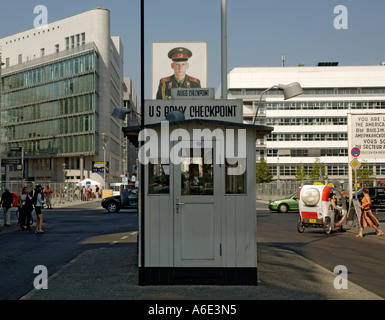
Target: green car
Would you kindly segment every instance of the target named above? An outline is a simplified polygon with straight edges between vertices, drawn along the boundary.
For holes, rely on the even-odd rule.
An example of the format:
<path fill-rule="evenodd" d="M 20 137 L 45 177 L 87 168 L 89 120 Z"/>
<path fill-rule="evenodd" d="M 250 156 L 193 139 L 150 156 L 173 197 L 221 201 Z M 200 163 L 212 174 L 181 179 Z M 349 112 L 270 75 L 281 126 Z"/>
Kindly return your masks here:
<path fill-rule="evenodd" d="M 299 209 L 298 200 L 298 196 L 299 192 L 297 192 L 290 195 L 283 199 L 269 201 L 269 210 L 273 211 L 277 211 L 281 213 L 285 213 L 289 211 L 298 211 Z"/>

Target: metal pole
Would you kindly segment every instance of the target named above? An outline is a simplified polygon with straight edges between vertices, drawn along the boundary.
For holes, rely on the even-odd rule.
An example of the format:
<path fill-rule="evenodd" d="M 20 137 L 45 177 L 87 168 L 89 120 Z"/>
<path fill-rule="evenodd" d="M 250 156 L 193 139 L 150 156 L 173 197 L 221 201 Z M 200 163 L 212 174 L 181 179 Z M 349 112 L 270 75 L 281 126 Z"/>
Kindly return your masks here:
<path fill-rule="evenodd" d="M 106 191 L 106 172 L 107 168 L 106 161 L 106 143 L 107 142 L 103 141 L 103 145 L 104 157 L 104 171 L 103 169 L 104 173 L 104 188 Z"/>
<path fill-rule="evenodd" d="M 145 280 L 146 276 L 144 271 L 145 271 L 145 219 L 145 185 L 144 172 L 145 166 L 141 162 L 139 171 L 140 191 L 140 200 L 138 209 L 140 214 L 140 221 L 139 219 L 140 227 L 139 231 L 140 243 L 140 250 L 139 273 L 139 279 L 138 283 L 141 287 L 145 285 Z M 144 0 L 141 0 L 141 5 L 140 9 L 141 19 L 140 18 L 141 24 L 140 30 L 141 36 L 141 100 L 141 123 L 140 127 L 142 131 L 144 128 L 144 117 L 145 85 L 145 78 L 144 73 L 145 69 L 144 65 L 145 61 L 144 53 Z M 142 142 L 139 140 L 139 149 L 142 145 Z"/>
<path fill-rule="evenodd" d="M 227 15 L 226 0 L 221 0 L 221 65 L 222 81 L 221 82 L 222 99 L 227 99 Z"/>
<path fill-rule="evenodd" d="M 2 119 L 1 115 L 2 109 L 1 103 L 2 97 L 2 64 L 3 66 L 2 59 L 2 48 L 0 45 L 0 184 L 1 184 L 3 179 L 2 170 L 2 165 L 1 167 L 2 159 L 2 143 L 3 143 L 1 139 L 2 133 Z"/>

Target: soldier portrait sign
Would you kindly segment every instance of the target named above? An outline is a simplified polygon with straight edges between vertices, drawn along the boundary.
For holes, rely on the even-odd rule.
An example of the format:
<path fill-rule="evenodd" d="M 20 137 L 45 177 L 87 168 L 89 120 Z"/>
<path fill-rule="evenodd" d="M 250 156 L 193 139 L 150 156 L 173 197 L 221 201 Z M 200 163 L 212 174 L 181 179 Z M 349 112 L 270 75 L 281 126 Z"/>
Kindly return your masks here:
<path fill-rule="evenodd" d="M 152 47 L 152 99 L 163 100 L 171 99 L 171 90 L 177 88 L 207 88 L 207 71 L 208 67 L 207 48 L 207 42 L 153 42 Z"/>

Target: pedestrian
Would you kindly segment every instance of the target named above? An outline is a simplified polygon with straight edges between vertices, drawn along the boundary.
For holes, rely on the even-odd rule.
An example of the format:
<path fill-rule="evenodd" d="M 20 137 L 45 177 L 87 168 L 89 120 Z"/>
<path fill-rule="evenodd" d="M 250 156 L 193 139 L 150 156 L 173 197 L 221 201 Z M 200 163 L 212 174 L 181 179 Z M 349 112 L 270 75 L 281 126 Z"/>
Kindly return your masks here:
<path fill-rule="evenodd" d="M 18 203 L 19 213 L 19 217 L 20 231 L 25 231 L 27 228 L 27 224 L 28 226 L 30 225 L 26 223 L 27 211 L 27 203 L 26 203 L 28 196 L 28 189 L 27 187 L 23 187 L 21 192 L 21 196 L 19 198 Z"/>
<path fill-rule="evenodd" d="M 45 198 L 47 207 L 48 209 L 52 209 L 52 205 L 51 202 L 53 191 L 49 186 L 50 185 L 47 185 L 45 190 L 44 191 Z"/>
<path fill-rule="evenodd" d="M 10 192 L 8 188 L 5 188 L 5 192 L 2 194 L 0 203 L 3 208 L 4 218 L 4 225 L 5 227 L 9 227 L 10 225 L 10 215 L 12 204 L 13 200 L 14 202 L 14 198 L 13 196 Z"/>
<path fill-rule="evenodd" d="M 37 234 L 41 234 L 45 232 L 42 230 L 43 218 L 42 210 L 41 210 L 44 203 L 45 203 L 43 195 L 43 189 L 39 184 L 35 189 L 34 197 L 33 202 L 34 203 L 37 220 L 35 232 Z"/>
<path fill-rule="evenodd" d="M 363 229 L 366 227 L 373 227 L 377 232 L 377 236 L 381 236 L 385 233 L 379 229 L 379 222 L 372 212 L 371 209 L 372 202 L 370 197 L 368 188 L 364 188 L 363 190 L 363 194 L 364 196 L 361 201 L 362 205 L 360 207 L 362 211 L 360 218 L 359 224 L 360 228 L 359 234 L 355 237 L 363 237 Z"/>
<path fill-rule="evenodd" d="M 337 203 L 337 197 L 335 193 L 331 193 L 329 196 L 330 197 L 330 201 L 332 205 L 332 207 L 334 214 L 334 222 L 337 223 L 341 220 L 342 216 L 342 215 L 340 212 L 340 208 L 338 208 Z M 342 225 L 341 225 L 339 229 L 341 232 L 345 232 L 345 231 Z"/>
<path fill-rule="evenodd" d="M 97 200 L 99 199 L 99 186 L 96 186 L 96 188 L 95 192 Z"/>
<path fill-rule="evenodd" d="M 31 228 L 31 223 L 33 207 L 32 198 L 33 200 L 33 192 L 31 189 L 31 192 L 30 190 L 26 199 L 26 226 L 27 224 L 26 230 L 30 230 Z"/>

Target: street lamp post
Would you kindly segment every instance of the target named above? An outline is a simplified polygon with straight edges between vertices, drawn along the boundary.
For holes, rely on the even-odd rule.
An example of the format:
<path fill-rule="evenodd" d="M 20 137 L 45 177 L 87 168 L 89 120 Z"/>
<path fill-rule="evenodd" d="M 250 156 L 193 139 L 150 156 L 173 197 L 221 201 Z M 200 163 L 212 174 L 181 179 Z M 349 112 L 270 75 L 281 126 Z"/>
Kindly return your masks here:
<path fill-rule="evenodd" d="M 1 105 L 2 91 L 2 67 L 4 64 L 2 61 L 2 48 L 0 45 L 0 181 L 1 183 L 3 178 L 2 171 L 2 165 L 1 167 L 2 160 L 2 140 L 1 135 L 2 137 L 2 129 L 1 131 L 2 125 L 2 120 L 1 113 L 2 109 Z"/>
<path fill-rule="evenodd" d="M 106 171 L 107 167 L 106 158 L 106 152 L 107 142 L 109 139 L 109 138 L 108 134 L 104 133 L 102 133 L 103 141 L 104 158 L 104 189 L 106 189 Z"/>
<path fill-rule="evenodd" d="M 272 89 L 278 89 L 283 91 L 284 96 L 284 100 L 287 100 L 302 94 L 303 90 L 301 86 L 298 82 L 294 82 L 287 85 L 283 85 L 281 84 L 275 85 L 263 91 L 261 94 L 256 112 L 254 119 L 253 124 L 255 124 L 260 106 L 262 102 L 262 98 L 264 94 Z"/>

